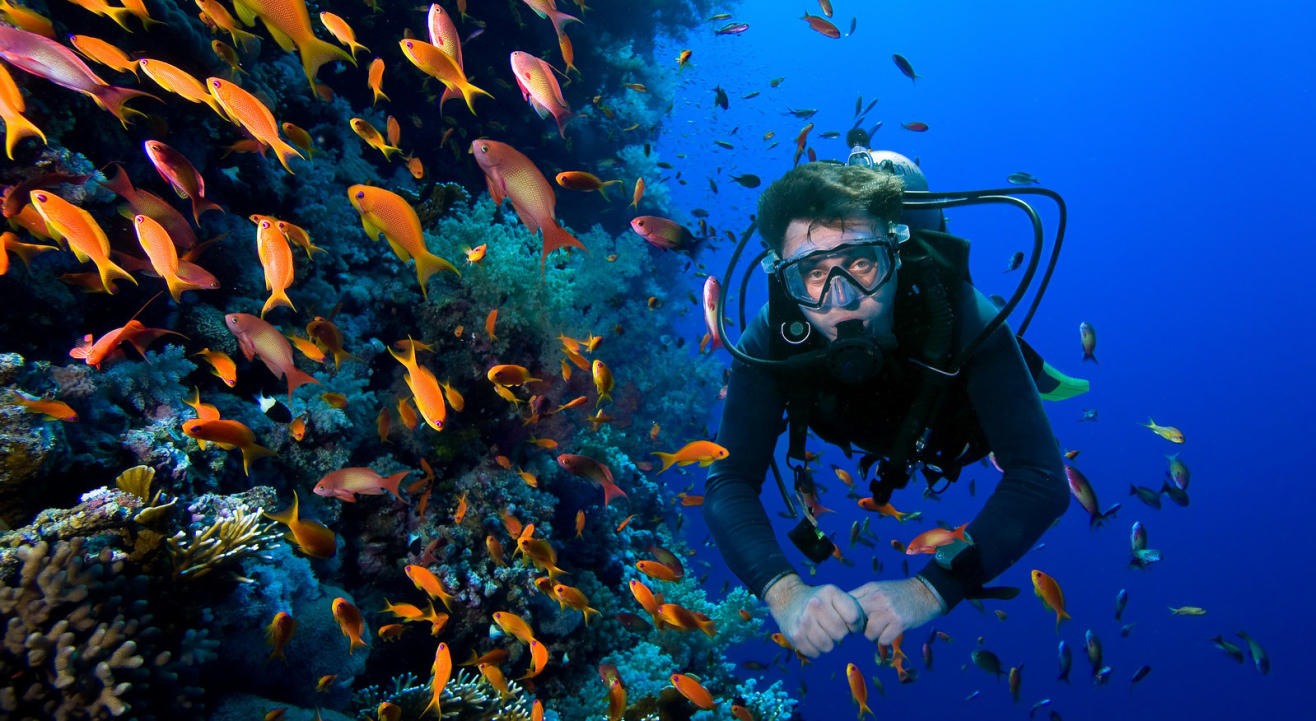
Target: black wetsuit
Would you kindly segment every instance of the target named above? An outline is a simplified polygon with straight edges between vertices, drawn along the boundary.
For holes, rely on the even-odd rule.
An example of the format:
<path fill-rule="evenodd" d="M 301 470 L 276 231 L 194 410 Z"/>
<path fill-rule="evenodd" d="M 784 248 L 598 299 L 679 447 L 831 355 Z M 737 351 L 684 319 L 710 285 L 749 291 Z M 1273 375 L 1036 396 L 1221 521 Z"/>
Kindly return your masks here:
<path fill-rule="evenodd" d="M 1003 323 L 963 367 L 963 391 L 1005 475 L 968 529 L 978 548 L 981 567 L 972 573 L 978 584 L 997 576 L 1019 560 L 1068 506 L 1069 497 L 1061 455 L 1029 370 L 1011 330 Z M 728 566 L 751 591 L 762 597 L 767 584 L 793 569 L 778 543 L 759 496 L 782 424 L 787 397 L 777 376 L 764 368 L 733 361 L 718 439 L 730 455 L 710 466 L 703 508 L 706 521 Z M 966 284 L 955 311 L 957 344 L 973 339 L 997 313 L 987 299 Z M 967 585 L 931 560 L 919 574 L 938 592 L 949 610 L 965 597 Z M 750 322 L 738 344 L 752 357 L 769 358 L 769 332 L 765 311 Z M 873 409 L 871 416 L 900 417 L 906 408 Z"/>

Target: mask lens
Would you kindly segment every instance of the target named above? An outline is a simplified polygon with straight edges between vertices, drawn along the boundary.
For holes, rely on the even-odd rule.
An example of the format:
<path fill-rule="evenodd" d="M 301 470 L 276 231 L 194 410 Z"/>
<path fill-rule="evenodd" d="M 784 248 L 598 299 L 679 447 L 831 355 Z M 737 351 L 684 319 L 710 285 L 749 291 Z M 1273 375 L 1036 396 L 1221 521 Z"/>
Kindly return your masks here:
<path fill-rule="evenodd" d="M 783 264 L 780 271 L 783 285 L 795 300 L 806 307 L 819 308 L 825 303 L 846 303 L 853 299 L 852 293 L 856 291 L 864 295 L 872 295 L 890 276 L 895 262 L 890 244 L 883 240 L 875 240 L 853 243 L 833 249 L 812 253 Z"/>

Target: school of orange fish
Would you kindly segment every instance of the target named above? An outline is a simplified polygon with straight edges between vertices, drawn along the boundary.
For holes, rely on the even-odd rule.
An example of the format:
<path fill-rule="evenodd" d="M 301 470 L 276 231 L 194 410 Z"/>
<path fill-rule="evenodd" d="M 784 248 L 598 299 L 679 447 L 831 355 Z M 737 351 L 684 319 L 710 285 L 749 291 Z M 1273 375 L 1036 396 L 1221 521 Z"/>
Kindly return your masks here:
<path fill-rule="evenodd" d="M 0 54 L 0 114 L 5 126 L 7 155 L 26 139 L 46 140 L 44 132 L 24 116 L 25 99 L 8 68 L 14 68 L 87 96 L 126 125 L 141 113 L 126 104 L 138 98 L 202 104 L 247 134 L 233 150 L 263 153 L 269 149 L 289 174 L 294 158 L 308 159 L 316 151 L 310 133 L 290 122 L 279 122 L 267 105 L 233 79 L 197 78 L 160 58 L 132 57 L 107 41 L 79 34 L 68 37 L 72 49 L 56 41 L 50 20 L 19 4 L 0 0 Z M 114 294 L 118 283 L 145 283 L 132 273 L 160 278 L 170 296 L 220 288 L 220 280 L 196 263 L 203 248 L 185 217 L 160 197 L 136 188 L 121 167 L 105 184 L 132 208 L 132 225 L 143 255 L 112 258 L 106 232 L 90 213 L 44 186 L 9 188 L 3 202 L 10 225 L 39 242 L 24 242 L 15 231 L 0 235 L 0 276 L 8 271 L 10 252 L 28 264 L 37 254 L 67 250 L 96 269 L 73 279 L 92 289 Z M 320 253 L 305 230 L 285 218 L 251 215 L 268 297 L 259 314 L 232 313 L 224 319 L 248 362 L 257 358 L 292 392 L 318 380 L 297 368 L 295 351 L 315 363 L 353 359 L 333 321 L 318 316 L 300 333 L 283 331 L 262 318 L 279 305 L 295 309 L 286 291 L 296 282 L 293 247 Z M 326 10 L 318 18 L 340 47 L 317 37 L 304 0 L 234 0 L 232 13 L 218 0 L 194 0 L 201 18 L 217 34 L 226 33 L 233 45 L 214 38 L 211 48 L 238 74 L 256 19 L 283 50 L 298 53 L 308 84 L 322 98 L 333 93 L 315 78 L 326 62 L 356 63 L 359 50 L 369 55 L 346 20 Z M 554 190 L 532 160 L 505 143 L 478 137 L 468 146 L 496 204 L 508 199 L 527 230 L 542 237 L 541 268 L 555 250 L 586 247 L 556 221 Z M 384 239 L 401 262 L 413 261 L 421 293 L 436 272 L 462 276 L 459 267 L 428 250 L 417 213 L 404 197 L 385 188 L 359 184 L 344 189 L 370 240 Z M 561 138 L 572 115 L 555 74 L 578 73 L 567 25 L 583 21 L 556 8 L 553 0 L 522 0 L 535 14 L 553 24 L 565 71 L 524 51 L 511 52 L 509 66 L 523 97 L 541 118 L 551 116 Z M 445 88 L 439 104 L 460 98 L 474 116 L 479 98 L 490 94 L 467 80 L 457 22 L 440 6 L 432 3 L 426 12 L 427 41 L 409 35 L 397 40 L 402 57 Z M 397 399 L 396 415 L 410 431 L 424 424 L 441 433 L 449 411 L 462 412 L 464 397 L 449 381 L 441 381 L 418 359 L 429 345 L 407 337 L 388 349 L 404 370 L 410 396 Z M 516 550 L 545 575 L 534 580 L 540 591 L 589 620 L 599 614 L 582 591 L 562 583 L 553 544 L 535 536 L 535 527 L 503 511 L 503 524 Z M 187 401 L 197 416 L 182 423 L 182 432 L 200 444 L 241 451 L 243 468 L 272 452 L 260 445 L 251 429 L 201 400 L 199 392 Z M 428 567 L 408 564 L 404 573 L 427 598 L 427 606 L 390 602 L 384 610 L 397 620 L 377 629 L 381 640 L 396 639 L 408 623 L 426 624 L 438 636 L 450 616 L 432 605 L 437 598 L 451 611 L 452 594 Z M 147 140 L 144 151 L 163 179 L 191 204 L 192 221 L 223 208 L 206 198 L 203 177 L 183 154 L 157 140 Z M 134 318 L 97 338 L 89 333 L 68 355 L 99 369 L 127 344 L 142 354 L 157 339 L 177 332 L 146 326 Z M 564 379 L 575 369 L 591 373 L 596 391 L 592 426 L 610 421 L 602 409 L 615 385 L 610 369 L 592 355 L 603 338 L 560 336 Z M 400 485 L 410 471 L 383 477 L 370 468 L 344 468 L 325 475 L 314 487 L 315 494 L 350 502 L 359 494 L 401 496 Z M 717 633 L 710 618 L 669 602 L 638 579 L 629 588 L 655 628 Z M 290 540 L 309 557 L 333 556 L 338 541 L 332 529 L 302 516 L 296 492 L 288 509 L 268 516 L 287 527 Z M 529 649 L 529 667 L 515 680 L 532 681 L 547 665 L 550 652 L 523 618 L 502 610 L 491 615 L 494 625 Z M 349 122 L 355 134 L 390 161 L 401 155 L 414 178 L 424 177 L 424 165 L 399 149 L 400 126 L 391 115 L 384 133 L 359 116 Z M 156 23 L 140 0 L 68 0 L 86 11 L 109 18 L 127 30 Z M 605 464 L 583 455 L 560 453 L 559 467 L 598 485 L 605 504 L 625 495 Z M 630 226 L 656 248 L 682 248 L 692 240 L 691 231 L 666 218 L 639 215 Z M 490 367 L 485 375 L 497 394 L 518 407 L 525 402 L 515 391 L 539 380 L 524 366 L 507 364 Z M 709 464 L 728 452 L 711 441 L 697 440 L 672 453 L 657 452 L 664 472 L 674 465 Z M 892 547 L 907 554 L 927 554 L 962 537 L 964 525 L 930 530 Z M 654 560 L 640 560 L 635 568 L 659 584 L 681 579 L 685 572 L 675 554 L 653 546 Z M 337 597 L 330 608 L 353 652 L 363 645 L 364 615 L 347 600 Z M 1069 487 L 1096 526 L 1114 515 L 1117 506 L 1102 511 L 1084 474 L 1068 464 Z M 1032 570 L 1033 590 L 1060 623 L 1068 617 L 1060 584 L 1042 570 Z M 452 650 L 438 642 L 431 668 L 431 708 L 441 715 L 440 696 L 454 669 Z M 615 668 L 600 666 L 609 719 L 618 721 L 627 708 L 626 687 Z M 498 649 L 456 665 L 473 665 L 492 686 L 506 693 L 505 650 Z M 108 84 L 81 58 L 122 73 L 143 74 L 166 96 Z M 670 684 L 699 709 L 714 708 L 718 701 L 690 673 L 672 673 Z M 602 193 L 622 180 L 603 180 L 586 171 L 564 171 L 554 178 L 561 189 Z M 21 397 L 12 402 L 55 421 L 77 421 L 77 413 L 62 401 Z M 280 611 L 266 629 L 272 657 L 281 658 L 298 622 Z M 203 347 L 195 352 L 229 388 L 236 384 L 237 365 L 229 355 Z M 834 40 L 845 36 L 831 21 L 831 2 L 819 0 L 822 15 L 804 14 L 808 28 Z M 865 677 L 852 662 L 845 674 L 860 715 L 869 712 Z M 384 59 L 374 57 L 364 78 L 375 103 L 389 100 L 382 86 Z M 1143 501 L 1186 491 L 1187 466 L 1171 460 L 1170 483 Z M 879 661 L 895 667 L 902 681 L 913 680 L 898 642 L 879 650 Z M 703 304 L 709 333 L 700 345 L 720 346 L 711 321 L 718 282 L 710 276 Z M 434 474 L 422 458 L 425 477 L 407 486 L 423 515 Z M 528 422 L 589 403 L 583 395 L 551 410 L 532 405 Z M 1160 559 L 1138 538 L 1135 524 L 1134 562 L 1145 565 Z M 860 508 L 902 520 L 909 514 L 861 498 Z M 991 652 L 976 651 L 972 661 L 999 676 L 1001 667 Z M 796 138 L 795 160 L 816 157 L 806 145 L 812 122 Z M 1184 443 L 1182 432 L 1150 421 L 1147 427 L 1171 442 Z M 1086 359 L 1094 360 L 1095 334 L 1086 322 L 1080 333 Z M 488 535 L 487 552 L 500 565 L 506 563 L 501 539 Z M 1101 677 L 1100 644 L 1087 634 L 1094 676 Z M 731 21 L 714 32 L 725 36 L 743 33 L 749 26 Z M 299 442 L 305 433 L 304 416 L 288 423 L 289 434 Z M 1263 650 L 1245 635 L 1259 669 L 1269 667 Z M 385 702 L 376 712 L 381 721 L 397 718 L 401 710 Z M 485 245 L 466 251 L 467 267 L 483 261 Z M 386 407 L 379 416 L 379 437 L 387 438 L 391 415 Z M 638 211 L 646 180 L 636 179 L 631 205 Z M 1217 646 L 1241 662 L 1240 649 L 1217 636 Z M 911 80 L 918 77 L 907 60 L 896 54 L 895 63 Z M 930 667 L 932 642 L 946 636 L 934 630 L 922 652 Z M 697 507 L 703 497 L 681 492 L 676 502 Z M 743 721 L 753 718 L 751 710 L 733 703 L 730 712 Z M 458 498 L 453 520 L 459 523 L 467 510 L 465 497 Z M 1011 691 L 1018 697 L 1019 668 L 1009 670 Z M 676 74 L 692 60 L 687 49 L 676 58 Z M 496 309 L 486 318 L 485 331 L 494 338 Z M 341 393 L 322 394 L 331 405 L 347 403 Z M 557 450 L 557 441 L 531 438 L 542 449 Z M 1068 651 L 1061 642 L 1062 678 L 1068 674 Z M 518 468 L 523 482 L 536 488 L 537 477 Z M 583 509 L 574 518 L 578 537 L 586 524 Z M 755 188 L 757 176 L 738 176 L 736 182 Z M 902 127 L 921 133 L 928 125 L 911 121 Z M 837 478 L 853 487 L 848 472 L 835 467 Z M 1200 607 L 1182 607 L 1175 614 L 1200 615 Z M 466 2 L 457 0 L 460 17 L 468 19 Z M 544 709 L 536 699 L 533 718 L 542 719 Z M 495 461 L 510 471 L 511 461 L 500 455 Z M 781 633 L 771 639 L 789 650 Z M 708 20 L 732 21 L 726 13 Z"/>

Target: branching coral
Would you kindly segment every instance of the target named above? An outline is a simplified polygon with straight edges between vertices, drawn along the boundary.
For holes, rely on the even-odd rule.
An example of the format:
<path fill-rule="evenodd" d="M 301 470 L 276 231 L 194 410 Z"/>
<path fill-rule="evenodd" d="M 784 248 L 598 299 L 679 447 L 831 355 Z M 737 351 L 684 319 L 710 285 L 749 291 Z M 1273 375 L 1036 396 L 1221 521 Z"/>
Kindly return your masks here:
<path fill-rule="evenodd" d="M 190 536 L 181 530 L 169 539 L 168 544 L 175 575 L 181 579 L 195 579 L 203 577 L 215 570 L 231 564 L 248 555 L 256 555 L 280 541 L 273 532 L 274 522 L 262 523 L 263 508 L 247 511 L 246 506 L 240 506 L 231 516 L 217 519 L 203 531 L 193 530 Z M 247 582 L 251 580 L 237 576 L 238 580 Z"/>
<path fill-rule="evenodd" d="M 93 555 L 87 555 L 82 538 L 50 544 L 43 541 L 17 550 L 23 566 L 15 573 L 6 574 L 0 587 L 0 613 L 8 617 L 0 653 L 0 712 L 13 719 L 104 719 L 139 712 L 160 701 L 188 706 L 198 690 L 174 687 L 177 699 L 168 699 L 169 685 L 178 681 L 175 651 L 160 645 L 171 641 L 153 623 L 141 600 L 148 592 L 144 585 L 130 578 L 124 561 L 108 547 Z M 160 694 L 157 701 L 149 700 L 152 693 Z"/>
<path fill-rule="evenodd" d="M 464 669 L 459 669 L 444 687 L 440 697 L 441 717 L 446 721 L 531 721 L 531 703 L 526 697 L 519 683 L 508 680 L 510 693 L 504 696 L 485 679 Z M 364 707 L 361 713 L 372 716 L 379 703 L 387 701 L 401 706 L 401 721 L 417 721 L 427 716 L 424 712 L 433 692 L 430 685 L 409 674 L 396 678 L 392 690 L 370 687 L 357 694 L 354 701 Z"/>

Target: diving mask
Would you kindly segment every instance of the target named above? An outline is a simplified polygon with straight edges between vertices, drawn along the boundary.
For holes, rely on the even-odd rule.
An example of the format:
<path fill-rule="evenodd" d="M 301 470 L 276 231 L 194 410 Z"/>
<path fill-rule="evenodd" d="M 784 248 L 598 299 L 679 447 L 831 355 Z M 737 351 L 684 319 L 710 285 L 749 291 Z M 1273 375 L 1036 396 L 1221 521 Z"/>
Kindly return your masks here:
<path fill-rule="evenodd" d="M 896 244 L 909 238 L 908 227 L 901 225 L 892 225 L 892 233 L 886 236 L 856 238 L 832 248 L 806 251 L 774 264 L 773 270 L 785 291 L 802 309 L 819 310 L 848 306 L 877 292 L 893 275 L 900 264 Z"/>

